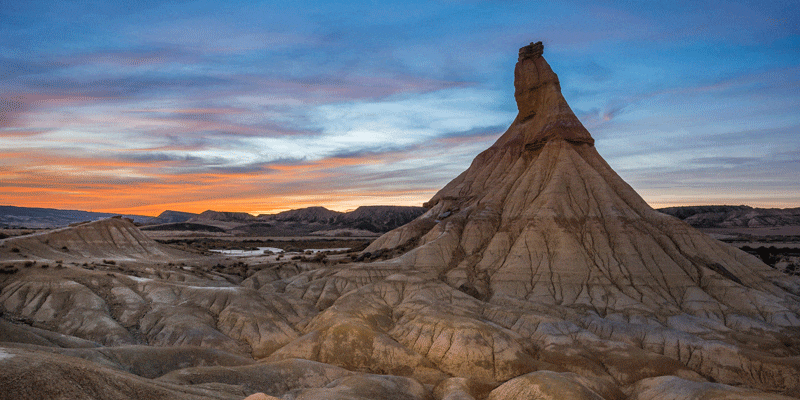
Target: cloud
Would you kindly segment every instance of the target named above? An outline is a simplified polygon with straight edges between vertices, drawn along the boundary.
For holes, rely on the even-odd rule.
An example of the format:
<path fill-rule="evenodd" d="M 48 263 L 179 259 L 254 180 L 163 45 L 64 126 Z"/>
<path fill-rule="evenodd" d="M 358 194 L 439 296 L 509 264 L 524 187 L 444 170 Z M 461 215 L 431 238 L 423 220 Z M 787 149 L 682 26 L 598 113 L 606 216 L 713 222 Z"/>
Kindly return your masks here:
<path fill-rule="evenodd" d="M 18 95 L 14 96 L 8 96 L 0 97 L 0 126 L 9 127 L 15 125 L 18 119 L 18 115 L 28 108 L 28 104 L 25 101 L 24 97 Z"/>
<path fill-rule="evenodd" d="M 216 53 L 226 55 L 252 52 L 258 50 L 279 50 L 302 46 L 311 46 L 317 43 L 318 39 L 312 35 L 289 31 L 285 32 L 255 28 L 251 28 L 226 21 L 218 16 L 201 16 L 197 17 L 184 18 L 178 23 L 170 21 L 153 26 L 145 31 L 138 30 L 130 33 L 143 42 L 160 44 L 206 54 Z"/>
<path fill-rule="evenodd" d="M 0 177 L 0 196 L 17 202 L 64 202 L 77 208 L 145 210 L 161 207 L 207 209 L 209 203 L 233 210 L 261 210 L 308 205 L 348 205 L 382 200 L 421 202 L 468 166 L 473 157 L 496 139 L 514 118 L 512 68 L 518 47 L 532 40 L 545 40 L 546 56 L 561 79 L 565 96 L 597 140 L 601 153 L 636 185 L 644 181 L 647 195 L 702 195 L 702 187 L 719 182 L 715 194 L 733 188 L 749 199 L 762 190 L 787 198 L 787 191 L 764 183 L 784 179 L 785 188 L 795 188 L 798 141 L 797 18 L 797 5 L 783 2 L 700 4 L 685 1 L 647 5 L 602 0 L 554 3 L 514 2 L 441 3 L 305 4 L 171 2 L 72 4 L 40 3 L 0 7 L 0 73 Z M 744 181 L 761 180 L 747 192 Z"/>
<path fill-rule="evenodd" d="M 593 108 L 589 110 L 575 110 L 575 114 L 579 117 L 580 121 L 590 130 L 607 122 L 611 121 L 620 114 L 624 112 L 627 107 L 631 105 L 614 104 L 612 103 L 607 105 L 603 108 Z"/>
<path fill-rule="evenodd" d="M 0 57 L 0 82 L 14 79 L 31 75 L 41 75 L 54 72 L 65 67 L 65 64 L 54 60 L 36 60 L 5 57 Z"/>
<path fill-rule="evenodd" d="M 691 158 L 690 162 L 697 165 L 706 166 L 719 166 L 723 167 L 728 166 L 739 166 L 758 163 L 764 161 L 760 158 L 754 157 L 701 157 L 692 159 Z"/>
<path fill-rule="evenodd" d="M 138 152 L 136 153 L 123 153 L 119 155 L 120 159 L 127 160 L 138 163 L 150 165 L 154 163 L 175 162 L 179 162 L 201 164 L 215 164 L 223 161 L 225 159 L 217 158 L 211 160 L 207 160 L 200 157 L 184 154 L 156 152 Z"/>
<path fill-rule="evenodd" d="M 0 128 L 0 138 L 27 138 L 41 135 L 45 134 L 51 130 L 47 129 L 33 129 L 11 128 Z M 0 116 L 0 125 L 3 121 L 2 116 Z"/>
<path fill-rule="evenodd" d="M 26 152 L 5 153 L 2 158 L 8 162 L 0 170 L 0 180 L 14 183 L 0 186 L 0 194 L 18 204 L 43 205 L 43 199 L 58 197 L 63 205 L 78 208 L 99 198 L 106 199 L 103 207 L 91 206 L 94 210 L 140 211 L 155 214 L 168 208 L 202 212 L 212 202 L 215 209 L 244 210 L 268 212 L 306 205 L 322 205 L 342 210 L 368 203 L 419 205 L 430 198 L 436 190 L 468 166 L 473 157 L 500 134 L 501 125 L 444 133 L 413 144 L 331 151 L 314 158 L 245 158 L 237 153 L 227 154 L 218 150 L 213 139 L 200 147 L 185 148 L 169 146 L 110 152 L 100 156 L 42 153 L 35 157 Z M 32 176 L 30 166 L 46 165 Z M 77 170 L 82 171 L 80 176 L 71 176 Z"/>
<path fill-rule="evenodd" d="M 476 138 L 483 138 L 489 136 L 494 136 L 505 131 L 509 126 L 505 124 L 497 124 L 499 125 L 485 126 L 478 126 L 464 131 L 448 132 L 438 136 L 443 140 L 452 139 L 463 139 L 468 140 Z"/>
<path fill-rule="evenodd" d="M 151 73 L 141 75 L 118 77 L 108 77 L 95 79 L 83 77 L 79 78 L 69 77 L 49 77 L 27 82 L 27 87 L 50 93 L 73 94 L 87 97 L 124 99 L 139 95 L 198 89 L 203 89 L 233 86 L 237 84 L 236 80 L 204 75 L 175 75 Z"/>

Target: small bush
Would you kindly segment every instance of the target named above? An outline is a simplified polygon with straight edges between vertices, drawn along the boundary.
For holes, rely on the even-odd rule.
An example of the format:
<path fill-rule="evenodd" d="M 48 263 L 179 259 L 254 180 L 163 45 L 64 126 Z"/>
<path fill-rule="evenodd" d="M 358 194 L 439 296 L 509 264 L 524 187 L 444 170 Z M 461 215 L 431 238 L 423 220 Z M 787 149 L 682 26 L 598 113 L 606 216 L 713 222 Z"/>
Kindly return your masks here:
<path fill-rule="evenodd" d="M 18 268 L 13 265 L 5 265 L 1 270 L 0 268 L 0 273 L 5 274 L 13 274 L 19 271 Z"/>

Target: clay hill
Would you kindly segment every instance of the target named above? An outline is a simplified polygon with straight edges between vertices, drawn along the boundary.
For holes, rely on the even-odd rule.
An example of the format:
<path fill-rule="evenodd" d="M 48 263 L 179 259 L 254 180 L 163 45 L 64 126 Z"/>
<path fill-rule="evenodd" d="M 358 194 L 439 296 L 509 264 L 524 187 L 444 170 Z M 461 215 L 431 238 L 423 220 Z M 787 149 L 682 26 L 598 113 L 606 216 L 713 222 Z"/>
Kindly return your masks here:
<path fill-rule="evenodd" d="M 96 220 L 104 218 L 109 218 L 118 214 L 94 212 L 75 210 L 66 210 L 46 208 L 23 207 L 7 206 L 0 206 L 0 227 L 47 228 L 63 227 L 70 224 Z M 124 217 L 129 218 L 138 223 L 148 221 L 149 217 L 137 215 L 124 215 Z"/>
<path fill-rule="evenodd" d="M 0 240 L 0 253 L 4 261 L 80 261 L 97 259 L 147 262 L 153 261 L 185 259 L 196 257 L 192 254 L 182 252 L 159 244 L 145 235 L 133 225 L 131 220 L 120 217 L 113 217 L 103 220 L 78 224 L 69 227 Z"/>
<path fill-rule="evenodd" d="M 559 80 L 543 57 L 543 46 L 538 43 L 521 48 L 515 71 L 515 93 L 519 114 L 506 133 L 427 203 L 425 214 L 375 240 L 360 256 L 325 260 L 252 260 L 234 265 L 243 272 L 235 276 L 223 268 L 168 264 L 169 257 L 120 268 L 93 268 L 67 263 L 59 269 L 20 266 L 18 261 L 0 277 L 3 318 L 0 322 L 0 398 L 165 399 L 272 399 L 607 399 L 800 399 L 800 280 L 770 268 L 755 257 L 709 237 L 680 220 L 652 209 L 611 169 L 594 148 L 594 141 L 561 96 Z M 27 255 L 28 249 L 4 250 L 0 254 L 4 261 Z M 56 248 L 62 243 L 53 237 L 47 245 Z"/>

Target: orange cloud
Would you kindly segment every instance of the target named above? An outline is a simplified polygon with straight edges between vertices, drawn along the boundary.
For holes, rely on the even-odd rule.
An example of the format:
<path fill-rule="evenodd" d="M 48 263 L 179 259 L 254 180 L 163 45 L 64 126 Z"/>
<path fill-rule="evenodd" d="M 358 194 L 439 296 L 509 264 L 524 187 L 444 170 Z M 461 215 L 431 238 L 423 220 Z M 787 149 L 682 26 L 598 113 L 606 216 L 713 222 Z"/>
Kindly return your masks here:
<path fill-rule="evenodd" d="M 430 198 L 435 188 L 370 188 L 368 183 L 359 182 L 359 189 L 352 189 L 353 182 L 338 169 L 373 162 L 381 162 L 374 157 L 349 157 L 324 159 L 306 163 L 275 164 L 268 166 L 274 173 L 238 172 L 197 172 L 181 174 L 164 173 L 165 166 L 178 163 L 174 161 L 137 162 L 110 157 L 72 157 L 56 154 L 34 154 L 18 151 L 0 153 L 4 161 L 0 167 L 0 196 L 12 205 L 155 215 L 169 208 L 198 213 L 208 209 L 251 212 L 255 214 L 276 212 L 294 208 L 320 205 L 343 211 L 367 204 L 419 205 Z"/>

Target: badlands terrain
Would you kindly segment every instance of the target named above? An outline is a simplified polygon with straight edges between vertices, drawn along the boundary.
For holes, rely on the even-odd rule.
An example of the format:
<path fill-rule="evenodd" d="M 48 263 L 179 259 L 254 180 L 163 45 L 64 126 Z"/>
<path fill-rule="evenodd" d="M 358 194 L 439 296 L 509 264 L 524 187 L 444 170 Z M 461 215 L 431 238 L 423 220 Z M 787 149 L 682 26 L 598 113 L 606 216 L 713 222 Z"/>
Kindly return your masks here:
<path fill-rule="evenodd" d="M 800 279 L 765 264 L 761 259 L 711 237 L 675 217 L 653 210 L 612 170 L 595 149 L 594 140 L 563 99 L 558 78 L 544 59 L 541 42 L 522 47 L 515 71 L 515 96 L 520 113 L 504 135 L 426 204 L 423 215 L 384 234 L 363 249 L 284 252 L 269 248 L 241 255 L 202 252 L 158 242 L 124 218 L 114 218 L 0 240 L 0 398 L 17 399 L 301 399 L 631 399 L 800 399 Z"/>

